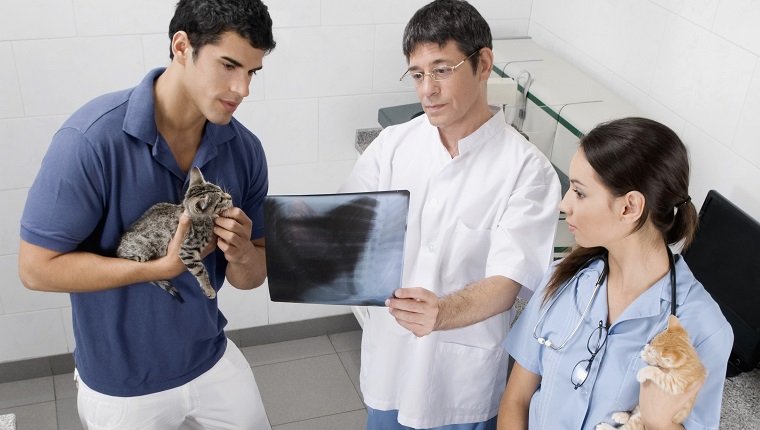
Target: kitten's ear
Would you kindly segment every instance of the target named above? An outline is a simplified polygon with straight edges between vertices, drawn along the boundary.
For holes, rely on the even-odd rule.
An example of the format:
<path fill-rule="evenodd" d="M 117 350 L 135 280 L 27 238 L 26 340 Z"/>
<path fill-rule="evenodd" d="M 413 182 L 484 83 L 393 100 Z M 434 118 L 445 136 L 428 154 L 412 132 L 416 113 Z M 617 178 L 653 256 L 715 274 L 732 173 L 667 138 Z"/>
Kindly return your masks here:
<path fill-rule="evenodd" d="M 668 328 L 673 328 L 682 327 L 680 321 L 676 316 L 671 314 L 669 317 L 668 322 Z"/>
<path fill-rule="evenodd" d="M 195 206 L 197 213 L 203 213 L 208 205 L 208 200 L 205 196 L 204 198 L 198 199 L 195 204 Z"/>
<path fill-rule="evenodd" d="M 193 186 L 203 184 L 205 181 L 203 176 L 201 172 L 197 167 L 193 166 L 191 169 L 190 174 L 190 181 L 189 186 Z"/>

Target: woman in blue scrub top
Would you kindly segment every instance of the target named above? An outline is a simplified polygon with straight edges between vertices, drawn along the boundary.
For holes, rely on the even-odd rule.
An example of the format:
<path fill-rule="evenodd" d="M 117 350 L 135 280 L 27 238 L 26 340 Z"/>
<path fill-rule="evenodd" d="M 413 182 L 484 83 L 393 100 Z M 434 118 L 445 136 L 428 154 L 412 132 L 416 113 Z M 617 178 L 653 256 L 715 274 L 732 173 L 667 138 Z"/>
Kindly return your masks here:
<path fill-rule="evenodd" d="M 672 130 L 650 119 L 626 118 L 599 125 L 582 139 L 570 166 L 571 187 L 559 207 L 567 215 L 567 223 L 578 245 L 568 256 L 553 266 L 505 341 L 505 347 L 515 361 L 501 404 L 498 419 L 498 429 L 593 429 L 601 422 L 613 423 L 611 413 L 630 410 L 639 404 L 646 429 L 719 429 L 723 383 L 734 334 L 716 303 L 692 274 L 682 257 L 670 254 L 668 245 L 682 243 L 685 248 L 692 242 L 698 219 L 696 210 L 688 195 L 689 166 L 686 148 Z M 639 369 L 647 365 L 639 356 L 645 344 L 666 327 L 675 300 L 675 311 L 709 373 L 690 415 L 682 425 L 672 424 L 671 419 L 692 393 L 670 395 L 648 381 L 641 385 L 635 378 Z"/>

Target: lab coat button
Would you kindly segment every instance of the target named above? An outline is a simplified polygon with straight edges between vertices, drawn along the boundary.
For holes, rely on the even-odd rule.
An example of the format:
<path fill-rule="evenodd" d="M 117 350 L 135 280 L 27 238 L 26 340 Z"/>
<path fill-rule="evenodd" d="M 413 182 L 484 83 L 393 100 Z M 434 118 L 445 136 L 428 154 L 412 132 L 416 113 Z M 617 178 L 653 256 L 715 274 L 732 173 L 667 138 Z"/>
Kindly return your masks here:
<path fill-rule="evenodd" d="M 427 248 L 429 252 L 435 252 L 435 246 L 432 244 L 428 244 Z"/>

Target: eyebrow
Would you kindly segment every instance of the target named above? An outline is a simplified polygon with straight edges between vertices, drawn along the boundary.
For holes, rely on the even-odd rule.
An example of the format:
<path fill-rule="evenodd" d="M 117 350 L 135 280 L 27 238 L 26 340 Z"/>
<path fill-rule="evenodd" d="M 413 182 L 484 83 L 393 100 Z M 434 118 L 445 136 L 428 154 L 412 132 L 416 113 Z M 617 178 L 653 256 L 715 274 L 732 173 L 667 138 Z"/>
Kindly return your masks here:
<path fill-rule="evenodd" d="M 570 183 L 574 185 L 578 185 L 585 186 L 582 182 L 576 179 L 570 179 Z"/>
<path fill-rule="evenodd" d="M 221 58 L 231 63 L 237 67 L 243 67 L 243 65 L 238 61 L 230 57 L 224 56 L 221 57 Z M 261 70 L 263 66 L 259 66 L 259 67 L 249 70 L 252 71 L 256 71 Z"/>
<path fill-rule="evenodd" d="M 434 60 L 431 64 L 435 66 L 442 64 L 446 64 L 451 63 L 451 61 L 447 59 L 436 59 L 438 60 Z M 418 66 L 414 65 L 416 66 L 411 66 L 406 70 L 410 71 L 415 69 L 420 70 L 424 70 L 423 66 Z"/>

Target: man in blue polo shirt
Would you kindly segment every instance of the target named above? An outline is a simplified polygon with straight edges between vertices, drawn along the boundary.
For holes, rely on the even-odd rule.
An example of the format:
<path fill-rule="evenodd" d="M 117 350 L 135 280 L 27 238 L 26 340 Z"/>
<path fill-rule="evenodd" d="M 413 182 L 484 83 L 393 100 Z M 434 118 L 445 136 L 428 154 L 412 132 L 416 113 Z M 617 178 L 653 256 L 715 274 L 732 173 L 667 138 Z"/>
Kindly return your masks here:
<path fill-rule="evenodd" d="M 248 94 L 252 76 L 262 68 L 263 57 L 275 47 L 270 15 L 260 0 L 180 0 L 170 26 L 170 66 L 151 71 L 137 87 L 99 97 L 75 112 L 55 135 L 28 197 L 21 222 L 20 275 L 24 285 L 33 290 L 70 293 L 76 342 L 75 359 L 78 375 L 78 409 L 84 429 L 167 429 L 171 428 L 270 429 L 250 366 L 235 345 L 222 332 L 226 322 L 215 301 L 207 298 L 179 259 L 179 245 L 190 224 L 184 217 L 165 257 L 142 263 L 114 257 L 121 235 L 146 209 L 158 202 L 180 203 L 188 184 L 189 168 L 199 166 L 205 177 L 231 194 L 234 206 L 215 221 L 216 246 L 204 260 L 215 289 L 219 289 L 226 278 L 234 288 L 249 289 L 260 286 L 266 277 L 262 204 L 268 188 L 266 161 L 260 141 L 231 115 Z M 169 278 L 185 299 L 184 304 L 149 282 Z"/>

